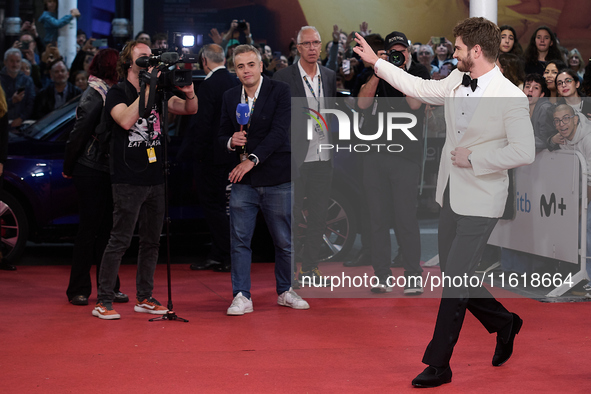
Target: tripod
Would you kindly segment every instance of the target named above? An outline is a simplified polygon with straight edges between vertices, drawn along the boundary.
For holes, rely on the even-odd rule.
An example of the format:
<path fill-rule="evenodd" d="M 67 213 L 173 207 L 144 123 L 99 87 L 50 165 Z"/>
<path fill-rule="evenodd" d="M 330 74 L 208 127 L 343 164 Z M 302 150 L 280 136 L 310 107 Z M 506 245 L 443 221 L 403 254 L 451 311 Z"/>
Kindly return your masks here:
<path fill-rule="evenodd" d="M 164 90 L 160 90 L 162 101 L 162 106 L 160 122 L 163 141 L 164 163 L 165 206 L 165 222 L 166 244 L 167 266 L 167 275 L 168 297 L 167 306 L 168 310 L 166 314 L 149 320 L 150 321 L 174 320 L 184 322 L 189 322 L 189 321 L 176 315 L 176 314 L 173 310 L 171 280 L 171 269 L 170 246 L 170 227 L 169 204 L 169 189 L 168 184 L 170 164 L 168 158 L 168 101 L 172 96 L 172 92 Z M 149 109 L 151 106 L 149 102 L 148 107 Z M 140 100 L 144 99 L 142 96 Z"/>

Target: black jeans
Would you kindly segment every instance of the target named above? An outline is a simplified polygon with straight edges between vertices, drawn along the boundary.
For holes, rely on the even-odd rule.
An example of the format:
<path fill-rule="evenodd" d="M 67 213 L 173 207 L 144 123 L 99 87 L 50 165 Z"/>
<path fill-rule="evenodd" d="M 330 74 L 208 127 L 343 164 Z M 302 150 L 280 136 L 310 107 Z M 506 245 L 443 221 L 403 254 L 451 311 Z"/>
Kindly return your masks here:
<path fill-rule="evenodd" d="M 306 272 L 318 266 L 318 262 L 320 249 L 323 243 L 323 236 L 326 225 L 326 221 L 328 205 L 332 184 L 332 179 L 333 169 L 330 161 L 317 161 L 313 162 L 304 162 L 300 168 L 300 177 L 294 181 L 294 220 L 293 222 L 295 226 L 306 226 L 305 235 L 305 242 L 302 259 L 302 271 Z M 300 230 L 294 227 L 293 232 L 294 236 L 300 234 Z M 305 220 L 302 213 L 305 209 L 307 216 Z M 306 200 L 304 205 L 304 196 Z"/>
<path fill-rule="evenodd" d="M 367 202 L 369 208 L 371 245 L 371 260 L 376 276 L 383 279 L 391 275 L 391 249 L 390 232 L 392 213 L 394 218 L 394 230 L 401 249 L 405 273 L 413 275 L 420 275 L 423 271 L 420 265 L 420 256 L 421 250 L 419 226 L 417 216 L 417 198 L 420 169 L 419 165 L 406 159 L 394 156 L 397 154 L 370 154 L 364 157 L 364 185 Z"/>
<path fill-rule="evenodd" d="M 114 289 L 118 272 L 122 257 L 130 245 L 136 224 L 139 223 L 139 246 L 136 281 L 136 296 L 140 301 L 152 296 L 154 272 L 157 264 L 161 231 L 163 226 L 165 204 L 164 197 L 164 185 L 143 186 L 124 184 L 112 184 L 114 205 L 113 220 L 113 228 L 111 232 L 109 242 L 105 250 L 102 260 L 99 280 L 98 301 L 107 304 L 112 303 L 114 298 Z"/>
<path fill-rule="evenodd" d="M 79 211 L 80 220 L 73 252 L 73 258 L 68 288 L 66 292 L 69 300 L 78 295 L 82 295 L 88 298 L 92 291 L 92 283 L 90 272 L 92 265 L 96 264 L 96 281 L 98 286 L 101 261 L 106 246 L 108 242 L 112 224 L 113 207 L 110 177 L 108 173 L 86 167 L 84 171 L 87 175 L 83 176 L 74 176 L 73 181 L 78 193 Z M 117 276 L 114 292 L 118 292 L 120 287 L 119 277 Z"/>
<path fill-rule="evenodd" d="M 226 190 L 228 183 L 228 177 L 230 170 L 227 165 L 216 165 L 203 161 L 195 164 L 194 171 L 196 184 L 198 189 L 197 193 L 200 206 L 204 209 L 205 216 L 212 238 L 212 246 L 208 258 L 226 264 L 230 264 L 230 230 L 228 210 L 228 200 L 226 196 Z"/>

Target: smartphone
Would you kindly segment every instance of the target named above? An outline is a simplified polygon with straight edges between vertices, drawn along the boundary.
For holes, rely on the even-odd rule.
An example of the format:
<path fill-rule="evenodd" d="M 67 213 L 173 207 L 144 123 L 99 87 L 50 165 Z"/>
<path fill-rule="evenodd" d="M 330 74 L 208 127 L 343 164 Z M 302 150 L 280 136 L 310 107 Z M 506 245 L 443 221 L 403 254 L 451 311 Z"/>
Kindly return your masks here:
<path fill-rule="evenodd" d="M 19 94 L 25 91 L 25 88 L 23 87 L 21 87 L 17 89 L 17 93 Z"/>
<path fill-rule="evenodd" d="M 282 55 L 283 54 L 279 51 L 275 51 L 277 52 L 273 52 L 273 58 L 277 60 L 278 61 Z"/>
<path fill-rule="evenodd" d="M 96 39 L 92 42 L 92 46 L 98 48 L 105 47 L 108 45 L 107 40 L 108 39 Z"/>
<path fill-rule="evenodd" d="M 30 46 L 30 42 L 28 41 L 24 42 L 21 42 L 20 45 L 20 49 L 24 50 L 28 50 Z"/>
<path fill-rule="evenodd" d="M 440 44 L 441 40 L 441 37 L 431 37 L 431 41 L 435 46 Z"/>
<path fill-rule="evenodd" d="M 342 66 L 343 72 L 345 75 L 349 75 L 350 73 L 350 60 L 348 59 L 343 59 L 342 62 Z"/>

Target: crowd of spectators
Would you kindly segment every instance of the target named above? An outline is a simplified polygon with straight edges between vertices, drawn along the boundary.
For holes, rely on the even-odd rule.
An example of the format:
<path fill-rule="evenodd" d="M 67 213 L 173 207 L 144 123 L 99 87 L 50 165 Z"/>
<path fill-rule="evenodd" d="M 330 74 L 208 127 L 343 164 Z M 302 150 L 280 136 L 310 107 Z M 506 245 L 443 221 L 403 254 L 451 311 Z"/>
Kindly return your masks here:
<path fill-rule="evenodd" d="M 57 1 L 46 0 L 44 12 L 37 22 L 44 25 L 45 34 L 42 38 L 38 33 L 35 22 L 24 21 L 19 37 L 4 55 L 4 67 L 1 72 L 2 83 L 9 102 L 9 120 L 13 126 L 19 126 L 23 120 L 40 118 L 44 113 L 32 113 L 36 95 L 56 82 L 51 77 L 51 70 L 62 58 L 57 46 L 57 30 L 81 14 L 77 9 L 71 9 L 70 14 L 58 19 L 56 13 Z M 527 74 L 536 73 L 542 75 L 549 90 L 548 98 L 555 104 L 561 95 L 555 84 L 556 75 L 564 69 L 571 69 L 576 72 L 579 83 L 577 90 L 584 102 L 590 91 L 591 75 L 585 76 L 587 63 L 577 48 L 562 48 L 557 37 L 549 27 L 541 26 L 534 31 L 526 47 L 522 48 L 514 28 L 504 24 L 501 29 L 501 42 L 497 64 L 508 79 L 522 88 Z M 235 19 L 231 21 L 227 30 L 219 32 L 215 27 L 209 33 L 210 40 L 223 47 L 226 58 L 226 67 L 233 73 L 232 52 L 237 45 L 245 43 L 254 45 L 261 53 L 264 65 L 263 75 L 271 76 L 275 72 L 299 60 L 295 38 L 282 51 L 269 45 L 264 37 L 253 37 L 249 21 Z M 332 36 L 323 46 L 325 51 L 319 62 L 337 73 L 337 86 L 340 91 L 347 91 L 355 97 L 360 87 L 373 72 L 351 51 L 355 43 L 353 39 L 354 31 L 348 34 L 334 24 Z M 414 42 L 410 48 L 413 62 L 425 65 L 432 79 L 443 79 L 455 68 L 457 61 L 453 57 L 453 43 L 447 38 L 434 36 L 426 43 Z M 83 91 L 88 87 L 88 67 L 99 48 L 82 30 L 78 30 L 76 42 L 78 53 L 67 71 L 69 84 Z M 167 50 L 167 34 L 142 31 L 135 36 L 136 40 L 146 43 L 153 49 Z M 362 22 L 358 32 L 376 45 L 377 50 L 383 42 L 382 36 L 369 30 L 367 22 Z M 197 64 L 193 64 L 194 70 L 201 67 Z"/>

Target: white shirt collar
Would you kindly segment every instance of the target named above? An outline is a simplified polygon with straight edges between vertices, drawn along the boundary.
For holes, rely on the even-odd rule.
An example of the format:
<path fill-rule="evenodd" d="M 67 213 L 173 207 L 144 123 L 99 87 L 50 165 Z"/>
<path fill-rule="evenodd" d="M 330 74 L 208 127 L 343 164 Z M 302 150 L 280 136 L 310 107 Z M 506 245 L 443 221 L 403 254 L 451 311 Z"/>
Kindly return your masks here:
<path fill-rule="evenodd" d="M 220 66 L 219 66 L 213 69 L 209 72 L 205 78 L 206 79 L 210 78 L 213 73 L 220 69 L 227 68 L 223 65 L 222 65 Z"/>
<path fill-rule="evenodd" d="M 495 64 L 493 68 L 491 70 L 477 78 L 478 81 L 477 86 L 477 90 L 473 92 L 479 96 L 481 96 L 488 86 L 493 78 L 498 74 L 496 73 L 500 73 L 500 70 L 496 64 Z"/>
<path fill-rule="evenodd" d="M 300 60 L 297 62 L 300 73 L 300 74 L 302 77 L 302 78 L 307 75 L 306 71 L 303 68 L 301 64 L 301 57 Z M 319 74 L 320 76 L 320 68 L 317 64 L 316 71 L 314 78 L 316 78 Z"/>
<path fill-rule="evenodd" d="M 259 84 L 254 96 L 254 99 L 257 99 L 263 82 L 264 77 L 261 75 Z M 241 102 L 243 102 L 245 95 L 244 84 L 242 87 Z M 252 98 L 249 98 L 249 102 L 251 99 Z"/>

